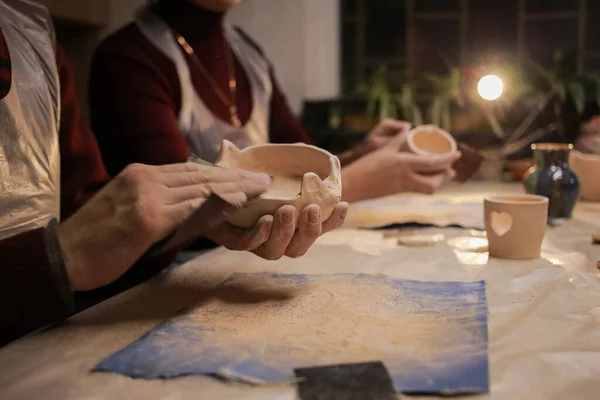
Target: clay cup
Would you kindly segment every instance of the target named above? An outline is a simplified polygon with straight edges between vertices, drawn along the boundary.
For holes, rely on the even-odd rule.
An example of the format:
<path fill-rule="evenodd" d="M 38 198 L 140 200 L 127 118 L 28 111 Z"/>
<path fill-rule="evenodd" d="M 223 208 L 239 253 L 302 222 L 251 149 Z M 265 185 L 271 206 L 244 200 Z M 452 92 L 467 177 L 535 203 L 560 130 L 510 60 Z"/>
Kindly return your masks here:
<path fill-rule="evenodd" d="M 581 185 L 581 198 L 584 200 L 594 202 L 600 202 L 600 179 L 598 175 L 600 174 L 600 155 L 592 154 L 585 154 L 578 151 L 570 151 L 569 164 L 571 168 L 579 177 Z"/>
<path fill-rule="evenodd" d="M 409 151 L 416 154 L 429 157 L 438 157 L 457 152 L 457 144 L 451 134 L 440 128 L 434 125 L 421 125 L 410 130 L 407 135 L 407 139 L 403 149 L 405 151 Z"/>
<path fill-rule="evenodd" d="M 257 199 L 251 201 L 228 218 L 228 222 L 236 227 L 249 228 L 254 226 L 263 215 L 273 215 L 281 207 L 285 205 L 293 205 L 296 209 L 296 223 L 303 208 L 311 204 L 320 205 L 322 222 L 327 220 L 341 199 L 341 168 L 339 159 L 332 154 L 317 147 L 303 144 L 264 144 L 251 146 L 241 150 L 229 141 L 224 140 L 216 162 L 218 166 L 225 167 L 238 168 L 254 172 L 266 173 L 272 177 L 273 182 L 270 188 Z"/>
<path fill-rule="evenodd" d="M 547 225 L 548 198 L 544 196 L 519 194 L 512 195 L 495 195 L 484 198 L 484 218 L 490 256 L 499 258 L 525 260 L 536 259 L 540 257 L 542 244 Z"/>

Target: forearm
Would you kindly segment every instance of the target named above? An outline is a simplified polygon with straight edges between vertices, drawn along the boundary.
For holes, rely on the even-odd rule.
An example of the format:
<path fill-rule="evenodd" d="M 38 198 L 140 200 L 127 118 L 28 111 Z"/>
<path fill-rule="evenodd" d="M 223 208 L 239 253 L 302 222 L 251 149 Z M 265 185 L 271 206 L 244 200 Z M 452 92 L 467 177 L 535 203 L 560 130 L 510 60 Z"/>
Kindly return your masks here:
<path fill-rule="evenodd" d="M 47 325 L 57 322 L 69 316 L 73 310 L 73 298 L 65 268 L 62 263 L 62 258 L 57 238 L 56 228 L 52 226 L 27 232 L 0 241 L 0 273 L 2 277 L 0 281 L 0 346 Z"/>
<path fill-rule="evenodd" d="M 356 161 L 364 156 L 369 153 L 370 150 L 368 144 L 364 141 L 362 141 L 347 150 L 341 153 L 336 155 L 340 160 L 342 167 L 348 166 L 350 164 Z"/>
<path fill-rule="evenodd" d="M 342 200 L 350 203 L 371 198 L 368 179 L 364 179 L 367 174 L 368 176 L 368 171 L 367 171 L 359 165 L 354 164 L 344 166 L 341 171 L 342 183 Z"/>

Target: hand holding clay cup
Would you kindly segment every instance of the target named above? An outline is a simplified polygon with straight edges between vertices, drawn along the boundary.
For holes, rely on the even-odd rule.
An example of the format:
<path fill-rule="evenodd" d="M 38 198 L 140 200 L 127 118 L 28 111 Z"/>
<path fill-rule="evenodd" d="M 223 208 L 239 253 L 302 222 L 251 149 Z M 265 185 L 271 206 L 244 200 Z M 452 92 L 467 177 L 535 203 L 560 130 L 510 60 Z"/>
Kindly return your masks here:
<path fill-rule="evenodd" d="M 406 151 L 425 157 L 430 157 L 434 158 L 446 156 L 457 152 L 457 144 L 453 137 L 447 132 L 434 125 L 421 125 L 410 130 L 407 135 L 406 142 L 401 150 Z"/>
<path fill-rule="evenodd" d="M 347 209 L 347 203 L 341 202 L 341 189 L 340 164 L 338 158 L 328 152 L 313 146 L 302 144 L 268 144 L 252 146 L 242 150 L 237 149 L 231 142 L 224 141 L 216 163 L 220 167 L 237 168 L 253 172 L 265 173 L 271 176 L 272 184 L 267 191 L 227 218 L 227 224 L 222 224 L 207 235 L 210 239 L 232 250 L 249 250 L 266 259 L 277 259 L 283 256 L 296 257 L 303 255 L 321 234 L 339 227 L 343 223 Z"/>
<path fill-rule="evenodd" d="M 484 158 L 481 154 L 472 148 L 464 144 L 458 144 L 450 133 L 434 125 L 421 125 L 409 131 L 405 145 L 402 149 L 425 157 L 431 157 L 435 158 L 454 153 L 460 151 L 461 157 L 456 160 L 452 167 L 456 173 L 456 181 L 462 183 L 468 180 L 477 170 L 480 166 Z"/>
<path fill-rule="evenodd" d="M 532 195 L 496 195 L 484 198 L 484 217 L 490 257 L 524 260 L 536 259 L 540 257 L 542 244 L 547 226 L 548 198 L 544 196 Z"/>
<path fill-rule="evenodd" d="M 598 176 L 600 173 L 600 155 L 592 154 L 585 154 L 574 150 L 570 152 L 569 161 L 570 168 L 578 175 L 581 185 L 580 191 L 582 200 L 596 202 L 600 202 L 600 177 Z"/>
<path fill-rule="evenodd" d="M 455 174 L 451 166 L 460 158 L 461 153 L 457 151 L 450 152 L 433 157 L 400 150 L 407 147 L 408 132 L 397 135 L 382 148 L 367 155 L 344 168 L 345 200 L 354 201 L 370 198 L 376 198 L 404 192 L 413 192 L 427 194 L 434 194 L 441 185 L 454 178 Z M 347 191 L 347 186 L 352 186 Z"/>
<path fill-rule="evenodd" d="M 395 137 L 401 134 L 405 134 L 410 130 L 411 126 L 409 122 L 390 119 L 383 119 L 368 135 L 365 139 L 365 152 L 368 153 L 380 149 L 386 145 Z"/>

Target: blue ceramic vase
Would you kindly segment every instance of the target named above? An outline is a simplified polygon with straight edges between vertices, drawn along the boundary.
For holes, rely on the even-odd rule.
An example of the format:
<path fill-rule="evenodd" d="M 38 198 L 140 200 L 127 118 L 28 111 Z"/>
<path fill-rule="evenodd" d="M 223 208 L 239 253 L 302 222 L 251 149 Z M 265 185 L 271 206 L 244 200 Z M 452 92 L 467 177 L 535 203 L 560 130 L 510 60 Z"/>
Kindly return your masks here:
<path fill-rule="evenodd" d="M 554 220 L 570 219 L 574 208 L 578 199 L 580 190 L 580 182 L 575 172 L 570 169 L 568 163 L 570 150 L 573 148 L 572 144 L 543 143 L 530 145 L 533 151 L 535 165 L 532 171 L 525 181 L 525 186 L 527 193 L 541 195 L 549 197 L 548 214 L 549 223 Z"/>

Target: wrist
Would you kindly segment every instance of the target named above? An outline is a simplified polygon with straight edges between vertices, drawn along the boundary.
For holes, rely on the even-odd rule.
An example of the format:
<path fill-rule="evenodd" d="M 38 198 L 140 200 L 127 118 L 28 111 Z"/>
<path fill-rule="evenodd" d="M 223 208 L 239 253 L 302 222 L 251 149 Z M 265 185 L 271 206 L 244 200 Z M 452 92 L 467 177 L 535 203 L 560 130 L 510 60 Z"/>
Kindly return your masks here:
<path fill-rule="evenodd" d="M 71 239 L 67 228 L 63 225 L 57 228 L 56 237 L 57 246 L 61 249 L 61 255 L 62 261 L 67 278 L 73 291 L 81 290 L 79 288 L 84 280 L 82 276 L 81 264 L 77 255 L 76 247 Z"/>
<path fill-rule="evenodd" d="M 64 254 L 60 240 L 59 234 L 60 226 L 56 219 L 52 219 L 46 228 L 46 233 L 45 237 L 47 253 L 50 265 L 52 265 L 53 273 L 58 286 L 63 297 L 63 303 L 72 306 L 72 290 L 69 275 L 65 263 Z"/>
<path fill-rule="evenodd" d="M 341 166 L 346 166 L 356 161 L 364 156 L 370 152 L 370 147 L 369 143 L 367 139 L 363 139 L 358 143 L 353 146 L 349 149 L 342 153 L 337 156 L 339 157 Z"/>

